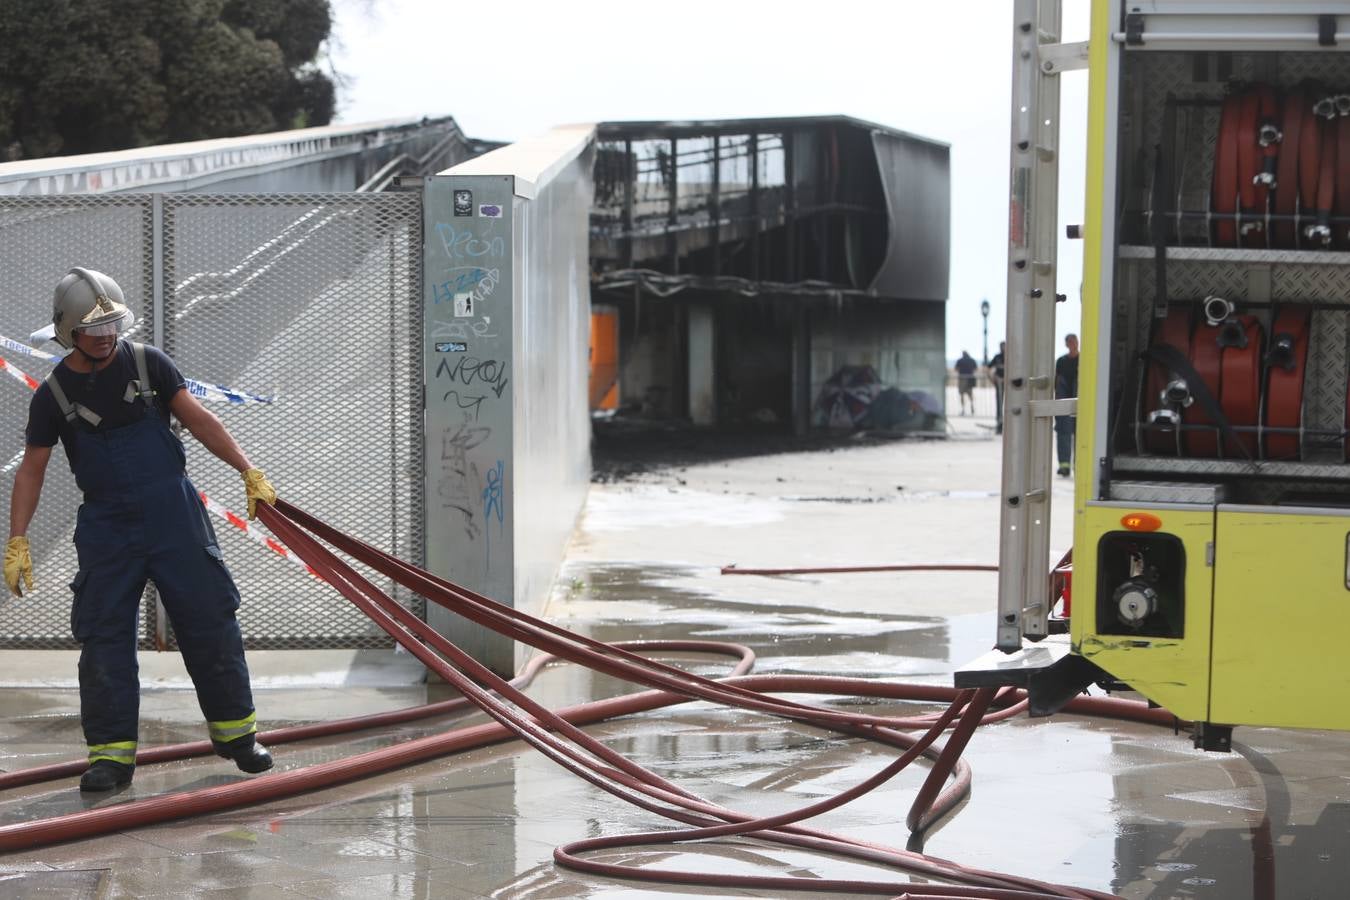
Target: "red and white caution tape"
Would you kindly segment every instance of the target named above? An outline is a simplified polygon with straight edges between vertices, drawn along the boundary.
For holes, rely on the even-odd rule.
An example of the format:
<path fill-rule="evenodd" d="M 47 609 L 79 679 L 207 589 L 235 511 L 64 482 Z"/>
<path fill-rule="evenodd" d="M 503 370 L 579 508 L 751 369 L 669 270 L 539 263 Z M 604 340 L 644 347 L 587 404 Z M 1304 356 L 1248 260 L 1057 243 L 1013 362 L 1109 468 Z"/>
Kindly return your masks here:
<path fill-rule="evenodd" d="M 8 363 L 4 358 L 0 356 L 0 369 L 22 382 L 31 390 L 36 390 L 40 382 Z M 25 452 L 21 450 L 0 468 L 0 475 L 7 474 L 18 466 L 22 459 Z"/>
<path fill-rule="evenodd" d="M 223 519 L 244 533 L 252 540 L 302 568 L 311 575 L 323 581 L 322 577 L 312 568 L 297 557 L 291 550 L 248 520 L 230 511 L 201 492 L 200 497 L 208 511 Z"/>
<path fill-rule="evenodd" d="M 16 379 L 24 383 L 32 390 L 36 390 L 40 382 L 6 361 L 3 357 L 0 357 L 0 370 L 4 371 Z"/>
<path fill-rule="evenodd" d="M 236 405 L 260 403 L 269 405 L 276 398 L 245 393 L 225 386 L 209 384 L 185 377 L 186 386 L 190 394 L 199 399 L 224 402 Z M 15 352 L 54 364 L 60 361 L 59 356 L 38 349 L 0 334 L 0 346 Z"/>

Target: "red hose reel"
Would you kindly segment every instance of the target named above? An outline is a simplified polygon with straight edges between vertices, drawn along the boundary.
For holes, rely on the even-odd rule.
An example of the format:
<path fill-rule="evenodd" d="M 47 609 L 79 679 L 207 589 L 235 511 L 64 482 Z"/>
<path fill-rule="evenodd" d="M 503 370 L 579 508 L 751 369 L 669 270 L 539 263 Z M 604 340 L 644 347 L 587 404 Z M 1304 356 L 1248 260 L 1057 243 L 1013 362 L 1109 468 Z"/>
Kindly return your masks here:
<path fill-rule="evenodd" d="M 1350 216 L 1350 94 L 1321 95 L 1298 87 L 1283 92 L 1269 85 L 1258 84 L 1235 88 L 1222 101 L 1213 162 L 1210 209 L 1213 220 L 1211 239 L 1214 246 L 1279 249 L 1350 249 L 1350 231 L 1343 225 L 1332 228 L 1331 217 Z"/>
<path fill-rule="evenodd" d="M 1154 327 L 1153 347 L 1169 347 L 1188 362 L 1191 371 L 1181 371 L 1154 355 L 1146 366 L 1141 407 L 1144 449 L 1154 454 L 1206 458 L 1297 460 L 1302 456 L 1303 396 L 1307 370 L 1311 315 L 1309 308 L 1289 306 L 1277 310 L 1268 331 L 1254 314 L 1237 314 L 1232 304 L 1217 296 L 1205 300 L 1199 317 L 1191 305 L 1174 305 Z M 1201 397 L 1194 381 L 1200 381 L 1228 426 L 1226 430 Z"/>
<path fill-rule="evenodd" d="M 1165 316 L 1156 320 L 1140 389 L 1138 445 L 1143 452 L 1184 457 L 1294 461 L 1304 458 L 1304 392 L 1308 371 L 1312 320 L 1310 307 L 1282 306 L 1267 315 L 1238 314 L 1230 302 L 1210 296 L 1201 305 L 1173 303 Z M 1222 100 L 1214 152 L 1210 205 L 1213 246 L 1246 249 L 1350 250 L 1350 229 L 1336 220 L 1350 215 L 1350 94 L 1332 94 L 1307 84 L 1283 90 L 1264 83 L 1235 86 Z M 1346 432 L 1350 434 L 1350 388 L 1347 384 Z M 1346 441 L 1345 459 L 1350 459 L 1350 441 Z"/>

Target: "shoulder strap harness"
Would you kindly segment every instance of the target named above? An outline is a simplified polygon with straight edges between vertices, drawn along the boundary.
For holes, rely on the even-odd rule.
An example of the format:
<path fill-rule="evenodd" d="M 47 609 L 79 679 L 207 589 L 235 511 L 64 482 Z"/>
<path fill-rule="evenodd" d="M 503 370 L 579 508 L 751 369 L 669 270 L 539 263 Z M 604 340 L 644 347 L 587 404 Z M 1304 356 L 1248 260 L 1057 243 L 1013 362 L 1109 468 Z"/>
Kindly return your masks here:
<path fill-rule="evenodd" d="M 130 342 L 133 353 L 138 379 L 129 381 L 124 398 L 125 402 L 132 402 L 138 398 L 148 406 L 152 403 L 154 394 L 148 373 L 145 345 L 137 342 Z"/>
<path fill-rule="evenodd" d="M 128 382 L 124 398 L 127 403 L 139 399 L 148 406 L 153 402 L 154 392 L 151 386 L 146 359 L 145 345 L 135 342 L 130 342 L 135 362 L 138 378 Z M 54 370 L 47 375 L 45 381 L 52 393 L 53 397 L 66 420 L 73 424 L 78 416 L 92 427 L 97 427 L 103 418 L 86 407 L 68 400 Z"/>

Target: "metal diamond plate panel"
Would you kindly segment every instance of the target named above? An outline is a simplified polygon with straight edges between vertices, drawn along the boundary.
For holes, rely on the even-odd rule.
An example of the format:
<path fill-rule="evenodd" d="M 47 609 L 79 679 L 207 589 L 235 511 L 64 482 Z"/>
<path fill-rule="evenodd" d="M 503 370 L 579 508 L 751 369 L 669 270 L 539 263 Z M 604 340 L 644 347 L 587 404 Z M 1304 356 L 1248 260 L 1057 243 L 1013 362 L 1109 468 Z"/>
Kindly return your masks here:
<path fill-rule="evenodd" d="M 1247 280 L 1245 271 L 1241 267 L 1215 262 L 1185 263 L 1171 260 L 1169 255 L 1167 275 L 1167 293 L 1170 301 L 1200 300 L 1209 295 L 1216 294 L 1237 301 L 1247 299 Z M 1156 282 L 1153 275 L 1153 263 L 1151 259 L 1141 265 L 1138 281 L 1139 299 L 1143 302 L 1145 310 L 1151 310 L 1156 293 Z M 1141 318 L 1148 319 L 1147 313 Z"/>
<path fill-rule="evenodd" d="M 1300 462 L 1259 461 L 1255 463 L 1238 460 L 1201 459 L 1181 457 L 1119 455 L 1114 458 L 1115 469 L 1119 472 L 1195 476 L 1212 476 L 1260 474 L 1265 476 L 1317 480 L 1350 481 L 1350 464 L 1330 465 Z"/>
<path fill-rule="evenodd" d="M 1350 291 L 1346 291 L 1350 283 L 1350 270 L 1344 264 L 1339 267 L 1330 265 L 1280 266 L 1274 268 L 1272 282 L 1273 299 L 1288 302 L 1312 299 L 1322 302 L 1350 304 Z"/>
<path fill-rule="evenodd" d="M 221 418 L 255 464 L 265 471 L 283 497 L 402 559 L 421 559 L 421 208 L 418 194 L 370 195 L 167 195 L 164 199 L 164 346 L 186 375 L 277 398 L 273 404 L 218 408 Z M 249 647 L 389 647 L 392 641 L 335 591 L 230 528 L 216 528 L 244 599 L 238 618 Z M 188 469 L 200 489 L 236 510 L 244 503 L 240 477 L 194 441 L 188 440 Z M 411 607 L 415 603 L 379 579 L 376 583 Z"/>
<path fill-rule="evenodd" d="M 0 287 L 0 335 L 27 343 L 29 333 L 50 321 L 51 288 L 73 264 L 106 271 L 120 282 L 138 319 L 132 338 L 164 346 L 187 377 L 278 398 L 272 405 L 211 406 L 283 496 L 387 551 L 417 563 L 423 558 L 421 471 L 421 196 L 401 193 L 310 195 L 102 195 L 4 198 L 0 203 L 0 257 L 6 277 Z M 334 591 L 218 519 L 215 529 L 244 599 L 239 618 L 249 648 L 384 647 L 392 643 Z M 0 647 L 70 647 L 68 584 L 76 571 L 71 535 L 79 497 L 62 451 L 54 452 L 38 513 L 30 530 L 37 582 L 33 595 L 0 606 Z M 2 378 L 0 411 L 8 425 L 1 448 L 0 503 L 7 505 L 31 391 L 16 379 Z M 239 476 L 185 435 L 189 473 L 198 487 L 226 507 L 242 513 L 244 498 Z M 52 365 L 0 347 L 6 363 L 41 379 Z M 153 647 L 157 624 L 153 602 L 147 601 L 142 616 L 141 647 Z M 422 616 L 422 600 L 391 590 L 396 598 Z M 161 307 L 155 310 L 156 260 L 160 261 Z M 164 211 L 158 235 L 153 224 L 156 201 Z"/>
<path fill-rule="evenodd" d="M 1127 95 L 1138 96 L 1141 115 L 1139 120 L 1140 132 L 1138 139 L 1142 147 L 1152 147 L 1160 140 L 1168 93 L 1176 91 L 1176 86 L 1189 83 L 1193 77 L 1187 54 L 1177 53 L 1154 53 L 1145 58 L 1133 57 L 1130 69 L 1134 70 L 1126 85 Z"/>
<path fill-rule="evenodd" d="M 1343 310 L 1320 310 L 1313 311 L 1308 359 L 1306 368 L 1304 406 L 1304 427 L 1309 433 L 1303 437 L 1304 460 L 1344 462 L 1344 440 L 1341 436 L 1346 418 L 1347 354 L 1347 313 Z"/>
<path fill-rule="evenodd" d="M 1191 105 L 1178 108 L 1176 112 L 1176 132 L 1173 145 L 1178 149 L 1174 172 L 1176 191 L 1175 211 L 1207 210 L 1211 208 L 1211 196 L 1220 107 L 1216 105 Z M 1206 219 L 1178 216 L 1176 226 L 1181 244 L 1206 245 L 1210 242 L 1210 222 Z"/>
<path fill-rule="evenodd" d="M 1350 84 L 1350 59 L 1342 53 L 1289 53 L 1280 55 L 1279 78 L 1280 83 L 1292 84 L 1305 81 L 1336 85 Z"/>
<path fill-rule="evenodd" d="M 1350 305 L 1350 253 L 1332 252 L 1180 247 L 1168 249 L 1168 295 L 1174 299 L 1202 298 L 1209 294 L 1219 294 L 1233 300 L 1260 302 L 1265 298 L 1249 298 L 1251 270 L 1258 266 L 1269 272 L 1271 299 L 1283 303 L 1312 302 Z M 1123 266 L 1135 265 L 1139 296 L 1147 304 L 1151 304 L 1156 288 L 1152 263 L 1154 252 L 1152 247 L 1124 246 L 1119 251 Z"/>
<path fill-rule="evenodd" d="M 1175 482 L 1153 481 L 1129 481 L 1122 480 L 1111 482 L 1111 500 L 1145 503 L 1181 503 L 1214 504 L 1225 498 L 1225 486 L 1220 484 L 1180 484 Z"/>
<path fill-rule="evenodd" d="M 1251 264 L 1256 263 L 1295 266 L 1302 268 L 1321 266 L 1334 266 L 1343 267 L 1350 264 L 1350 252 L 1334 251 L 1249 249 L 1243 248 L 1208 247 L 1169 247 L 1166 252 L 1170 262 L 1217 262 Z M 1120 257 L 1128 259 L 1153 259 L 1155 250 L 1150 246 L 1122 246 L 1120 250 Z"/>

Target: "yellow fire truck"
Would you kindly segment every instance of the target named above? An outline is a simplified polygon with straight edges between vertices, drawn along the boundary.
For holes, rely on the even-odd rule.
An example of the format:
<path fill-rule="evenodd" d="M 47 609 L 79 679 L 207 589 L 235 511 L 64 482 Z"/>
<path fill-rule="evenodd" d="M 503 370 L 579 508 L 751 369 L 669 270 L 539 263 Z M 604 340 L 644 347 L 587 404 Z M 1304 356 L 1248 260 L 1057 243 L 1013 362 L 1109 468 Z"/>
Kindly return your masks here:
<path fill-rule="evenodd" d="M 1193 724 L 1196 746 L 1227 750 L 1234 725 L 1350 729 L 1350 500 L 1350 51 L 1350 4 L 1293 0 L 1093 0 L 1090 37 L 1084 44 L 1061 43 L 1059 0 L 1016 0 L 1003 477 L 997 650 L 957 674 L 959 686 L 1014 684 L 1029 688 L 1034 715 L 1050 713 L 1089 684 L 1132 690 Z M 1059 73 L 1085 65 L 1089 70 L 1086 219 L 1069 234 L 1083 239 L 1082 349 L 1077 400 L 1054 399 Z M 1076 418 L 1072 560 L 1050 566 L 1051 430 L 1055 415 Z"/>

